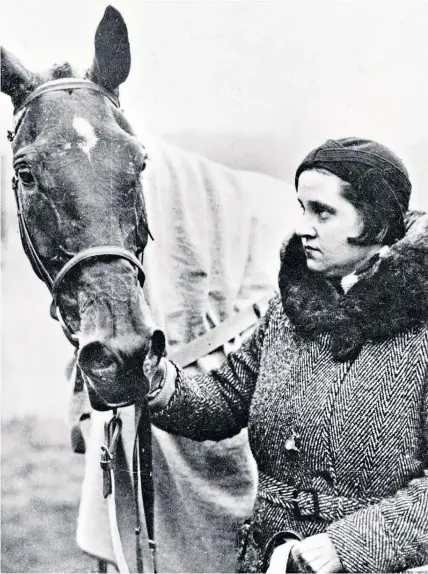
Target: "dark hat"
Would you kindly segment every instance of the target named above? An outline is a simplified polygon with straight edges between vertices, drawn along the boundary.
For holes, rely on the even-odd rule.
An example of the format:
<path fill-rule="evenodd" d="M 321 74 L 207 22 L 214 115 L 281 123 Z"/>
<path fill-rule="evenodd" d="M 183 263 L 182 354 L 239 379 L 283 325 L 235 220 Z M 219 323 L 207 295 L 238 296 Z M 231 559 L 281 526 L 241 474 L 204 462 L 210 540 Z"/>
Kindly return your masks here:
<path fill-rule="evenodd" d="M 390 149 L 374 141 L 357 138 L 344 138 L 336 140 L 329 140 L 309 153 L 296 170 L 295 185 L 297 190 L 299 177 L 303 171 L 316 168 L 328 170 L 357 189 L 367 173 L 375 171 L 385 182 L 385 192 L 393 195 L 403 213 L 407 211 L 411 192 L 411 184 L 406 168 L 400 159 Z"/>

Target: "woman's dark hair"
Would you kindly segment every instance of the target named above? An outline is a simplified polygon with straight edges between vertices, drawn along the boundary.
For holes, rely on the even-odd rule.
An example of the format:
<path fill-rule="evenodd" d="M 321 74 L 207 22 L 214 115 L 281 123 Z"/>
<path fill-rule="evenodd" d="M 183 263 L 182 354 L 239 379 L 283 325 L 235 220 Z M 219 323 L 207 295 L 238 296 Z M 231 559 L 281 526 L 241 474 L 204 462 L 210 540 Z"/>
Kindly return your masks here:
<path fill-rule="evenodd" d="M 349 137 L 336 140 L 330 139 L 310 152 L 298 166 L 295 176 L 295 186 L 297 191 L 299 178 L 303 171 L 313 169 L 320 170 L 334 174 L 343 181 L 342 195 L 357 209 L 363 220 L 363 231 L 358 238 L 348 238 L 349 242 L 356 245 L 391 244 L 403 237 L 405 233 L 404 217 L 408 207 L 412 187 L 407 170 L 399 157 L 387 147 L 374 141 L 355 137 Z"/>
<path fill-rule="evenodd" d="M 364 173 L 356 186 L 346 182 L 342 183 L 342 196 L 350 202 L 359 213 L 363 221 L 363 230 L 359 237 L 347 239 L 350 244 L 364 246 L 379 243 L 383 245 L 391 245 L 403 237 L 405 233 L 404 213 L 400 204 L 397 200 L 394 191 L 388 183 L 387 179 L 374 167 Z"/>
<path fill-rule="evenodd" d="M 357 185 L 353 185 L 341 179 L 341 195 L 356 208 L 363 222 L 363 230 L 358 238 L 348 238 L 349 244 L 364 246 L 376 244 L 391 245 L 405 235 L 404 213 L 394 194 L 394 192 L 383 175 L 375 168 L 370 168 L 357 180 Z M 337 175 L 325 168 L 313 168 L 320 173 Z"/>

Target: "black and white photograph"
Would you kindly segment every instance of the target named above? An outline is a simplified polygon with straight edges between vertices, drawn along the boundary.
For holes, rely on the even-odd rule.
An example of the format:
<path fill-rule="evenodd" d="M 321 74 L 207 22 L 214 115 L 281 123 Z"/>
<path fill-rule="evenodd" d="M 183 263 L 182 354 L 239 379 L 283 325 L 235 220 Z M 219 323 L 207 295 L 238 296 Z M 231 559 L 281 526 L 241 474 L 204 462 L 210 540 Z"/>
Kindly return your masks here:
<path fill-rule="evenodd" d="M 10 573 L 393 573 L 428 573 L 428 0 L 3 0 L 0 7 L 1 79 L 0 112 L 1 255 L 1 572 Z"/>

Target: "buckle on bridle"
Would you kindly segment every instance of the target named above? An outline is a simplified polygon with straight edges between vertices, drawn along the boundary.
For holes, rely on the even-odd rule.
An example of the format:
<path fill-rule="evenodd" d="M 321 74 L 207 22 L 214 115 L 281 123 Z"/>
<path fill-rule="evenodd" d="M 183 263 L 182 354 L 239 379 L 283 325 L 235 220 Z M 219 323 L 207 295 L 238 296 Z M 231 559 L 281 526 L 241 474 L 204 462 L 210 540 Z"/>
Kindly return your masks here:
<path fill-rule="evenodd" d="M 111 471 L 113 470 L 113 463 L 119 438 L 122 428 L 122 421 L 118 414 L 115 412 L 109 422 L 105 422 L 105 442 L 101 446 L 101 457 L 100 464 L 103 471 L 103 495 L 105 499 L 113 492 L 113 488 Z"/>
<path fill-rule="evenodd" d="M 320 518 L 320 514 L 319 499 L 317 491 L 313 488 L 308 488 L 304 489 L 298 489 L 294 490 L 291 501 L 293 506 L 293 512 L 296 520 L 309 520 L 315 518 Z M 302 494 L 308 494 L 312 496 L 313 512 L 304 512 L 300 509 L 299 505 L 299 501 L 298 497 Z"/>

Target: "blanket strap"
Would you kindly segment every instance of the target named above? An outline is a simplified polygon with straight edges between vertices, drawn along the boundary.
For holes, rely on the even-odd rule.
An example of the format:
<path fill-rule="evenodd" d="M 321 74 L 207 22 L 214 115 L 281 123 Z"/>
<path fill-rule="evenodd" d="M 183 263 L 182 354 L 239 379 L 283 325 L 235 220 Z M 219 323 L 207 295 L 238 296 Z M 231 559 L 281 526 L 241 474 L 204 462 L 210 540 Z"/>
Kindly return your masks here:
<path fill-rule="evenodd" d="M 217 326 L 211 329 L 205 334 L 174 350 L 168 357 L 168 358 L 182 368 L 186 367 L 219 348 L 255 325 L 264 314 L 273 295 L 271 292 L 256 303 L 231 316 Z"/>

